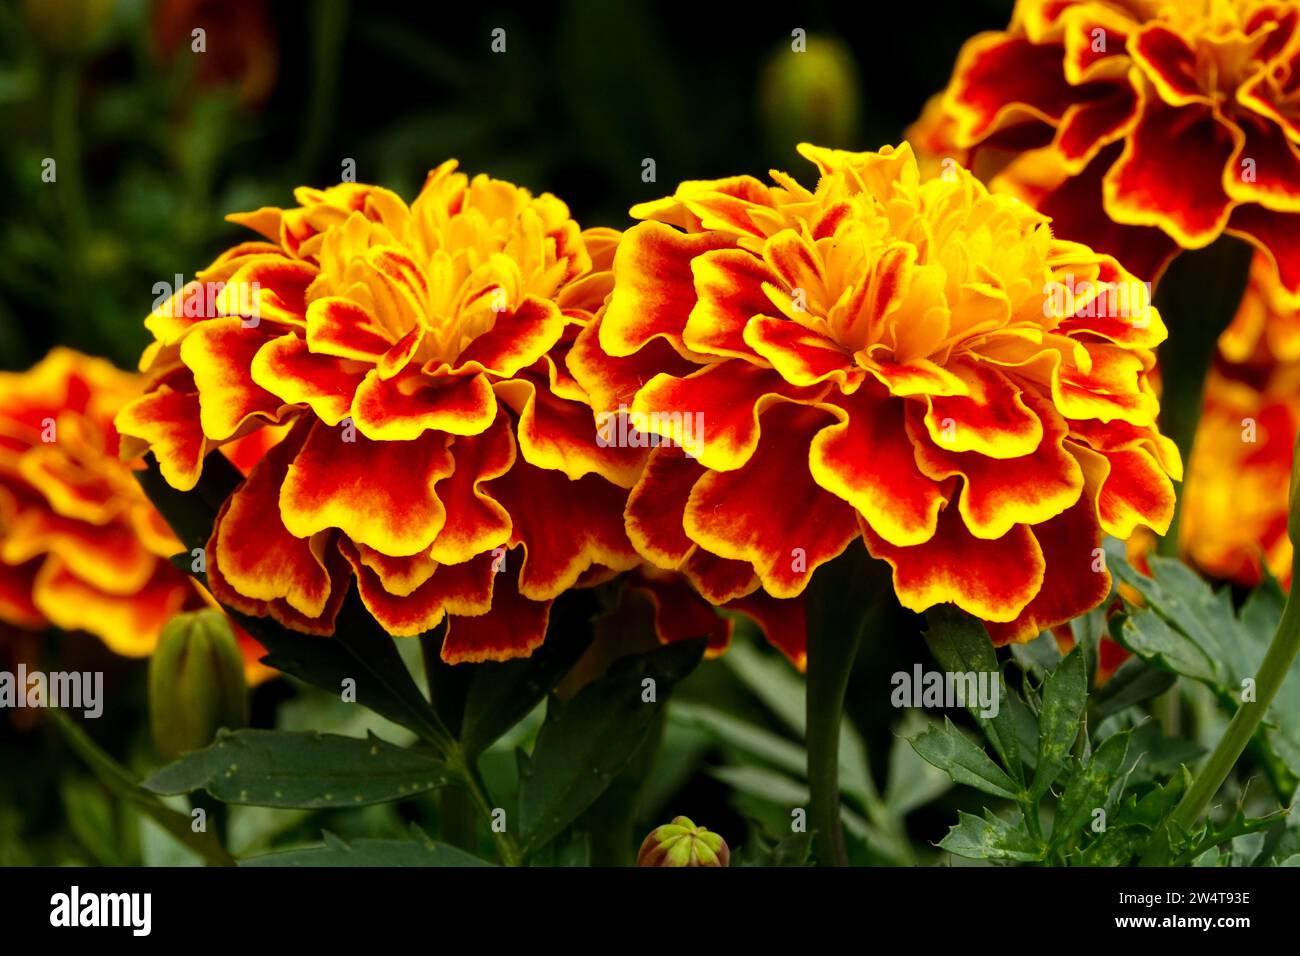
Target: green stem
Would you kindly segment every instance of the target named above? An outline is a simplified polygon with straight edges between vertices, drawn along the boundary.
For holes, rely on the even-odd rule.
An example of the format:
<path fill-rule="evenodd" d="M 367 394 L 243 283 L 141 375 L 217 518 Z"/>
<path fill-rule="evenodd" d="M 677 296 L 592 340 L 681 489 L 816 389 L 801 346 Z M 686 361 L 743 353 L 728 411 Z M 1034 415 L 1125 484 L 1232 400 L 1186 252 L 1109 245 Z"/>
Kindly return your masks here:
<path fill-rule="evenodd" d="M 477 841 L 474 814 L 475 808 L 466 791 L 458 787 L 448 786 L 439 790 L 439 834 L 444 842 L 472 853 L 476 850 Z"/>
<path fill-rule="evenodd" d="M 1165 835 L 1189 830 L 1196 824 L 1250 742 L 1268 710 L 1273 699 L 1287 677 L 1300 649 L 1300 604 L 1289 597 L 1275 635 L 1256 675 L 1254 701 L 1241 703 L 1215 749 L 1199 770 L 1188 789 L 1166 822 L 1164 829 L 1156 834 L 1142 860 L 1144 865 L 1154 865 L 1166 861 L 1169 848 Z"/>
<path fill-rule="evenodd" d="M 193 832 L 189 818 L 168 807 L 153 795 L 141 789 L 129 772 L 104 751 L 61 709 L 53 708 L 48 712 L 52 721 L 59 729 L 70 746 L 109 789 L 131 803 L 161 826 L 175 838 L 210 864 L 218 866 L 233 866 L 236 862 L 214 835 L 208 832 Z"/>
<path fill-rule="evenodd" d="M 312 42 L 311 93 L 308 106 L 307 125 L 302 136 L 299 162 L 304 178 L 310 181 L 329 139 L 333 118 L 337 111 L 337 81 L 341 51 L 346 32 L 349 8 L 348 0 L 324 0 L 315 7 L 311 24 Z"/>
<path fill-rule="evenodd" d="M 840 727 L 849 674 L 846 668 L 828 666 L 853 660 L 858 644 L 857 636 L 824 634 L 815 636 L 810 632 L 808 643 L 807 698 L 807 753 L 810 794 L 810 817 L 815 830 L 814 841 L 819 859 L 828 865 L 847 866 L 848 862 L 841 820 L 838 757 Z"/>
<path fill-rule="evenodd" d="M 806 733 L 808 781 L 810 789 L 809 817 L 814 830 L 814 847 L 818 858 L 825 865 L 848 866 L 841 816 L 838 756 L 843 707 L 853 663 L 869 617 L 879 598 L 877 569 L 860 542 L 854 542 L 844 554 L 817 571 L 808 590 L 807 605 Z"/>
<path fill-rule="evenodd" d="M 1160 361 L 1161 389 L 1161 432 L 1179 448 L 1185 471 L 1189 467 L 1203 402 L 1205 381 L 1216 354 L 1219 338 L 1236 313 L 1247 284 L 1253 249 L 1247 243 L 1225 235 L 1205 249 L 1182 252 L 1175 258 L 1161 280 L 1155 302 L 1170 333 L 1169 341 L 1161 348 Z M 1177 556 L 1182 494 L 1178 496 L 1171 526 L 1158 545 L 1159 554 Z"/>
<path fill-rule="evenodd" d="M 470 765 L 458 746 L 447 755 L 448 763 L 456 769 L 465 782 L 467 791 L 471 799 L 488 824 L 488 829 L 503 864 L 513 867 L 521 865 L 522 855 L 517 843 L 508 831 L 498 832 L 493 825 L 493 808 L 488 800 L 486 788 L 476 767 Z"/>

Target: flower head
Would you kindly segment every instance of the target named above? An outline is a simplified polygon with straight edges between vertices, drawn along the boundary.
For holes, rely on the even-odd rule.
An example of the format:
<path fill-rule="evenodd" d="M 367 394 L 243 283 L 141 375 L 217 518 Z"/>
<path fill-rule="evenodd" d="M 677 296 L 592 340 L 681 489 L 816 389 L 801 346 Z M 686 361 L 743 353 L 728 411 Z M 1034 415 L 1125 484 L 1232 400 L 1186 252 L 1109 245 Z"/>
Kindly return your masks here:
<path fill-rule="evenodd" d="M 994 184 L 1013 190 L 1052 217 L 1059 234 L 1113 254 L 1141 276 L 1155 277 L 1178 248 L 1203 248 L 1225 231 L 1251 241 L 1267 257 L 1293 300 L 1300 295 L 1300 6 L 1268 0 L 1101 2 L 1097 0 L 1019 0 L 1008 29 L 975 35 L 961 51 L 943 102 L 944 117 L 925 116 L 918 133 L 940 132 L 983 173 L 988 153 L 1004 168 Z"/>
<path fill-rule="evenodd" d="M 763 590 L 775 599 L 800 595 L 814 571 L 862 534 L 872 554 L 890 563 L 899 600 L 914 611 L 951 601 L 984 620 L 998 641 L 1029 638 L 1098 604 L 1109 591 L 1109 578 L 1096 555 L 1101 531 L 1126 537 L 1139 523 L 1164 531 L 1171 520 L 1178 453 L 1156 429 L 1157 398 L 1147 379 L 1165 330 L 1142 285 L 1108 256 L 1053 238 L 1047 219 L 1013 198 L 992 194 L 960 166 L 922 183 L 908 146 L 863 154 L 801 146 L 823 175 L 814 191 L 775 171 L 772 187 L 750 177 L 683 183 L 672 197 L 632 209 L 643 222 L 626 233 L 614 261 L 615 287 L 605 312 L 580 334 L 568 363 L 602 419 L 618 410 L 660 441 L 627 501 L 628 536 L 648 562 L 682 572 L 715 604 Z"/>
<path fill-rule="evenodd" d="M 154 450 L 166 479 L 181 490 L 195 485 L 208 450 L 274 423 L 289 430 L 222 507 L 208 551 L 210 586 L 222 602 L 308 632 L 328 634 L 353 577 L 368 611 L 392 634 L 417 635 L 453 615 L 442 654 L 450 661 L 500 659 L 527 654 L 543 640 L 551 600 L 564 590 L 630 568 L 638 561 L 624 534 L 620 513 L 643 453 L 598 444 L 584 394 L 565 370 L 563 355 L 610 290 L 609 264 L 618 233 L 578 228 L 562 201 L 483 176 L 467 177 L 451 161 L 432 171 L 412 205 L 380 187 L 346 183 L 324 190 L 298 189 L 295 209 L 268 208 L 230 217 L 267 238 L 232 247 L 145 320 L 156 339 L 141 361 L 152 380 L 151 391 L 117 418 L 129 451 Z"/>
<path fill-rule="evenodd" d="M 144 381 L 101 360 L 58 347 L 26 373 L 0 373 L 0 619 L 22 629 L 41 630 L 51 626 L 94 633 L 114 652 L 129 656 L 150 655 L 165 624 L 181 609 L 202 608 L 209 599 L 194 582 L 167 560 L 182 548 L 131 475 L 133 464 L 119 460 L 114 414 L 142 391 Z M 265 652 L 244 634 L 243 647 L 250 677 L 265 677 L 268 672 L 254 662 Z"/>

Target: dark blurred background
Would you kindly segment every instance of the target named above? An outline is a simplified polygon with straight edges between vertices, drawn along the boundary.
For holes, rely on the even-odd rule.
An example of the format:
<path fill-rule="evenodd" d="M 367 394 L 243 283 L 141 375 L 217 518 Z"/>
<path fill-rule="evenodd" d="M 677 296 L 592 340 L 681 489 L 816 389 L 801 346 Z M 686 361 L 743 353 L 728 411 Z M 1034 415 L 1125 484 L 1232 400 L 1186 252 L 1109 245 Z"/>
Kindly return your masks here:
<path fill-rule="evenodd" d="M 26 368 L 59 342 L 133 366 L 146 339 L 141 320 L 151 307 L 154 283 L 191 276 L 242 232 L 222 220 L 225 213 L 266 204 L 291 205 L 293 186 L 337 183 L 347 159 L 355 160 L 357 180 L 386 185 L 410 200 L 427 170 L 445 159 L 563 197 L 584 225 L 624 225 L 630 204 L 669 193 L 679 180 L 786 168 L 808 182 L 811 170 L 792 148 L 801 138 L 839 147 L 873 148 L 898 141 L 929 95 L 942 87 L 964 38 L 1007 23 L 1011 0 L 937 0 L 913 10 L 877 3 L 812 3 L 781 9 L 703 1 L 679 6 L 636 0 L 520 4 L 230 0 L 5 0 L 0 6 L 0 160 L 8 187 L 0 214 L 0 366 Z M 805 53 L 792 53 L 793 30 L 806 30 Z M 641 179 L 646 158 L 656 161 L 656 182 Z M 492 50 L 495 29 L 504 29 L 505 53 Z M 55 182 L 47 182 L 47 159 L 55 160 Z M 203 52 L 195 52 L 194 30 L 202 30 Z"/>

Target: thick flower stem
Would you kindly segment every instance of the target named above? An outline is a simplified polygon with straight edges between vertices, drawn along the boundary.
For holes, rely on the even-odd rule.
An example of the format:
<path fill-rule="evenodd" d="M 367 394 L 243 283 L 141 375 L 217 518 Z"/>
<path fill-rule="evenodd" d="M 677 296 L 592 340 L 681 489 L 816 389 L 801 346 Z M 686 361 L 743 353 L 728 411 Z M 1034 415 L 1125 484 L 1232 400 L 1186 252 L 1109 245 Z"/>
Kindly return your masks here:
<path fill-rule="evenodd" d="M 810 631 L 808 645 L 807 697 L 807 751 L 811 825 L 815 828 L 814 841 L 818 858 L 827 865 L 847 866 L 848 862 L 841 820 L 838 758 L 840 726 L 849 673 L 845 665 L 853 662 L 859 642 L 857 633 L 822 634 L 814 638 Z"/>
<path fill-rule="evenodd" d="M 843 708 L 852 666 L 872 609 L 879 606 L 878 573 L 861 542 L 854 542 L 843 555 L 817 571 L 807 593 L 807 661 L 806 738 L 810 802 L 809 813 L 816 855 L 823 865 L 846 866 L 848 862 L 841 820 L 838 755 Z"/>
<path fill-rule="evenodd" d="M 1196 431 L 1202 410 L 1205 381 L 1216 353 L 1219 337 L 1235 315 L 1247 284 L 1253 249 L 1246 242 L 1224 235 L 1208 248 L 1179 253 L 1162 278 L 1155 302 L 1169 331 L 1169 340 L 1160 350 L 1161 400 L 1161 432 L 1177 444 L 1186 471 L 1190 463 Z M 1158 545 L 1159 553 L 1174 557 L 1177 553 L 1182 497 L 1180 493 L 1171 526 Z"/>

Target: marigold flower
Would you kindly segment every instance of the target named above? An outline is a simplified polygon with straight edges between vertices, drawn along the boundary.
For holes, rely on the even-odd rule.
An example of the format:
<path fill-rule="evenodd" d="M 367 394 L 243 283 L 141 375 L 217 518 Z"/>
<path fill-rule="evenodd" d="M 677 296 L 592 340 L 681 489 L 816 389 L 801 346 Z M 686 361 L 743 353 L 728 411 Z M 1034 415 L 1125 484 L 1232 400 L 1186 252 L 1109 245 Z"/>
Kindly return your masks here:
<path fill-rule="evenodd" d="M 1165 328 L 1138 282 L 1111 257 L 1053 237 L 1046 218 L 1011 197 L 990 194 L 965 168 L 921 183 L 910 146 L 856 154 L 803 145 L 800 149 L 823 173 L 814 191 L 775 171 L 773 187 L 747 176 L 683 184 L 667 199 L 640 205 L 614 259 L 615 288 L 605 311 L 580 334 L 567 362 L 603 422 L 618 409 L 660 440 L 627 502 L 629 538 L 649 563 L 682 572 L 715 605 L 763 591 L 775 599 L 800 595 L 816 567 L 835 557 L 861 532 L 871 553 L 889 563 L 900 602 L 916 611 L 950 601 L 984 620 L 997 641 L 1027 639 L 1098 604 L 1109 592 L 1110 579 L 1094 553 L 1103 530 L 1125 538 L 1141 523 L 1163 532 L 1171 521 L 1179 453 L 1155 428 L 1158 400 L 1147 379 Z M 1115 306 L 1129 294 L 1128 315 Z"/>
<path fill-rule="evenodd" d="M 1140 275 L 1155 277 L 1179 248 L 1203 248 L 1225 231 L 1250 241 L 1267 257 L 1293 300 L 1300 292 L 1300 5 L 1266 0 L 1103 2 L 1096 0 L 1018 0 L 1008 29 L 977 34 L 961 50 L 943 102 L 955 149 L 999 154 L 1006 167 L 993 184 L 1013 191 L 1053 218 L 1058 234 L 1112 254 Z M 918 132 L 943 131 L 942 121 L 927 116 Z"/>
<path fill-rule="evenodd" d="M 26 373 L 0 373 L 0 620 L 30 631 L 51 627 L 92 632 L 117 654 L 136 657 L 151 654 L 163 627 L 180 610 L 204 607 L 210 600 L 190 578 L 167 560 L 182 548 L 131 475 L 133 464 L 118 460 L 118 436 L 111 422 L 118 410 L 141 393 L 144 380 L 107 362 L 58 347 Z M 242 638 L 249 679 L 266 678 L 271 672 L 255 662 L 265 652 L 245 634 Z"/>
<path fill-rule="evenodd" d="M 525 656 L 543 640 L 551 600 L 568 588 L 599 581 L 640 562 L 623 529 L 621 510 L 646 453 L 598 443 L 583 392 L 566 371 L 562 356 L 609 292 L 615 230 L 580 229 L 561 200 L 480 175 L 470 179 L 451 161 L 432 171 L 412 205 L 381 187 L 347 183 L 323 190 L 299 188 L 295 209 L 266 208 L 229 217 L 267 237 L 231 248 L 145 320 L 156 339 L 141 359 L 152 389 L 117 418 L 128 454 L 152 449 L 167 480 L 180 490 L 194 487 L 207 451 L 273 423 L 289 430 L 221 508 L 208 550 L 209 586 L 223 603 L 309 633 L 329 634 L 353 577 L 369 613 L 392 635 L 418 635 L 452 615 L 442 653 L 451 662 Z"/>

